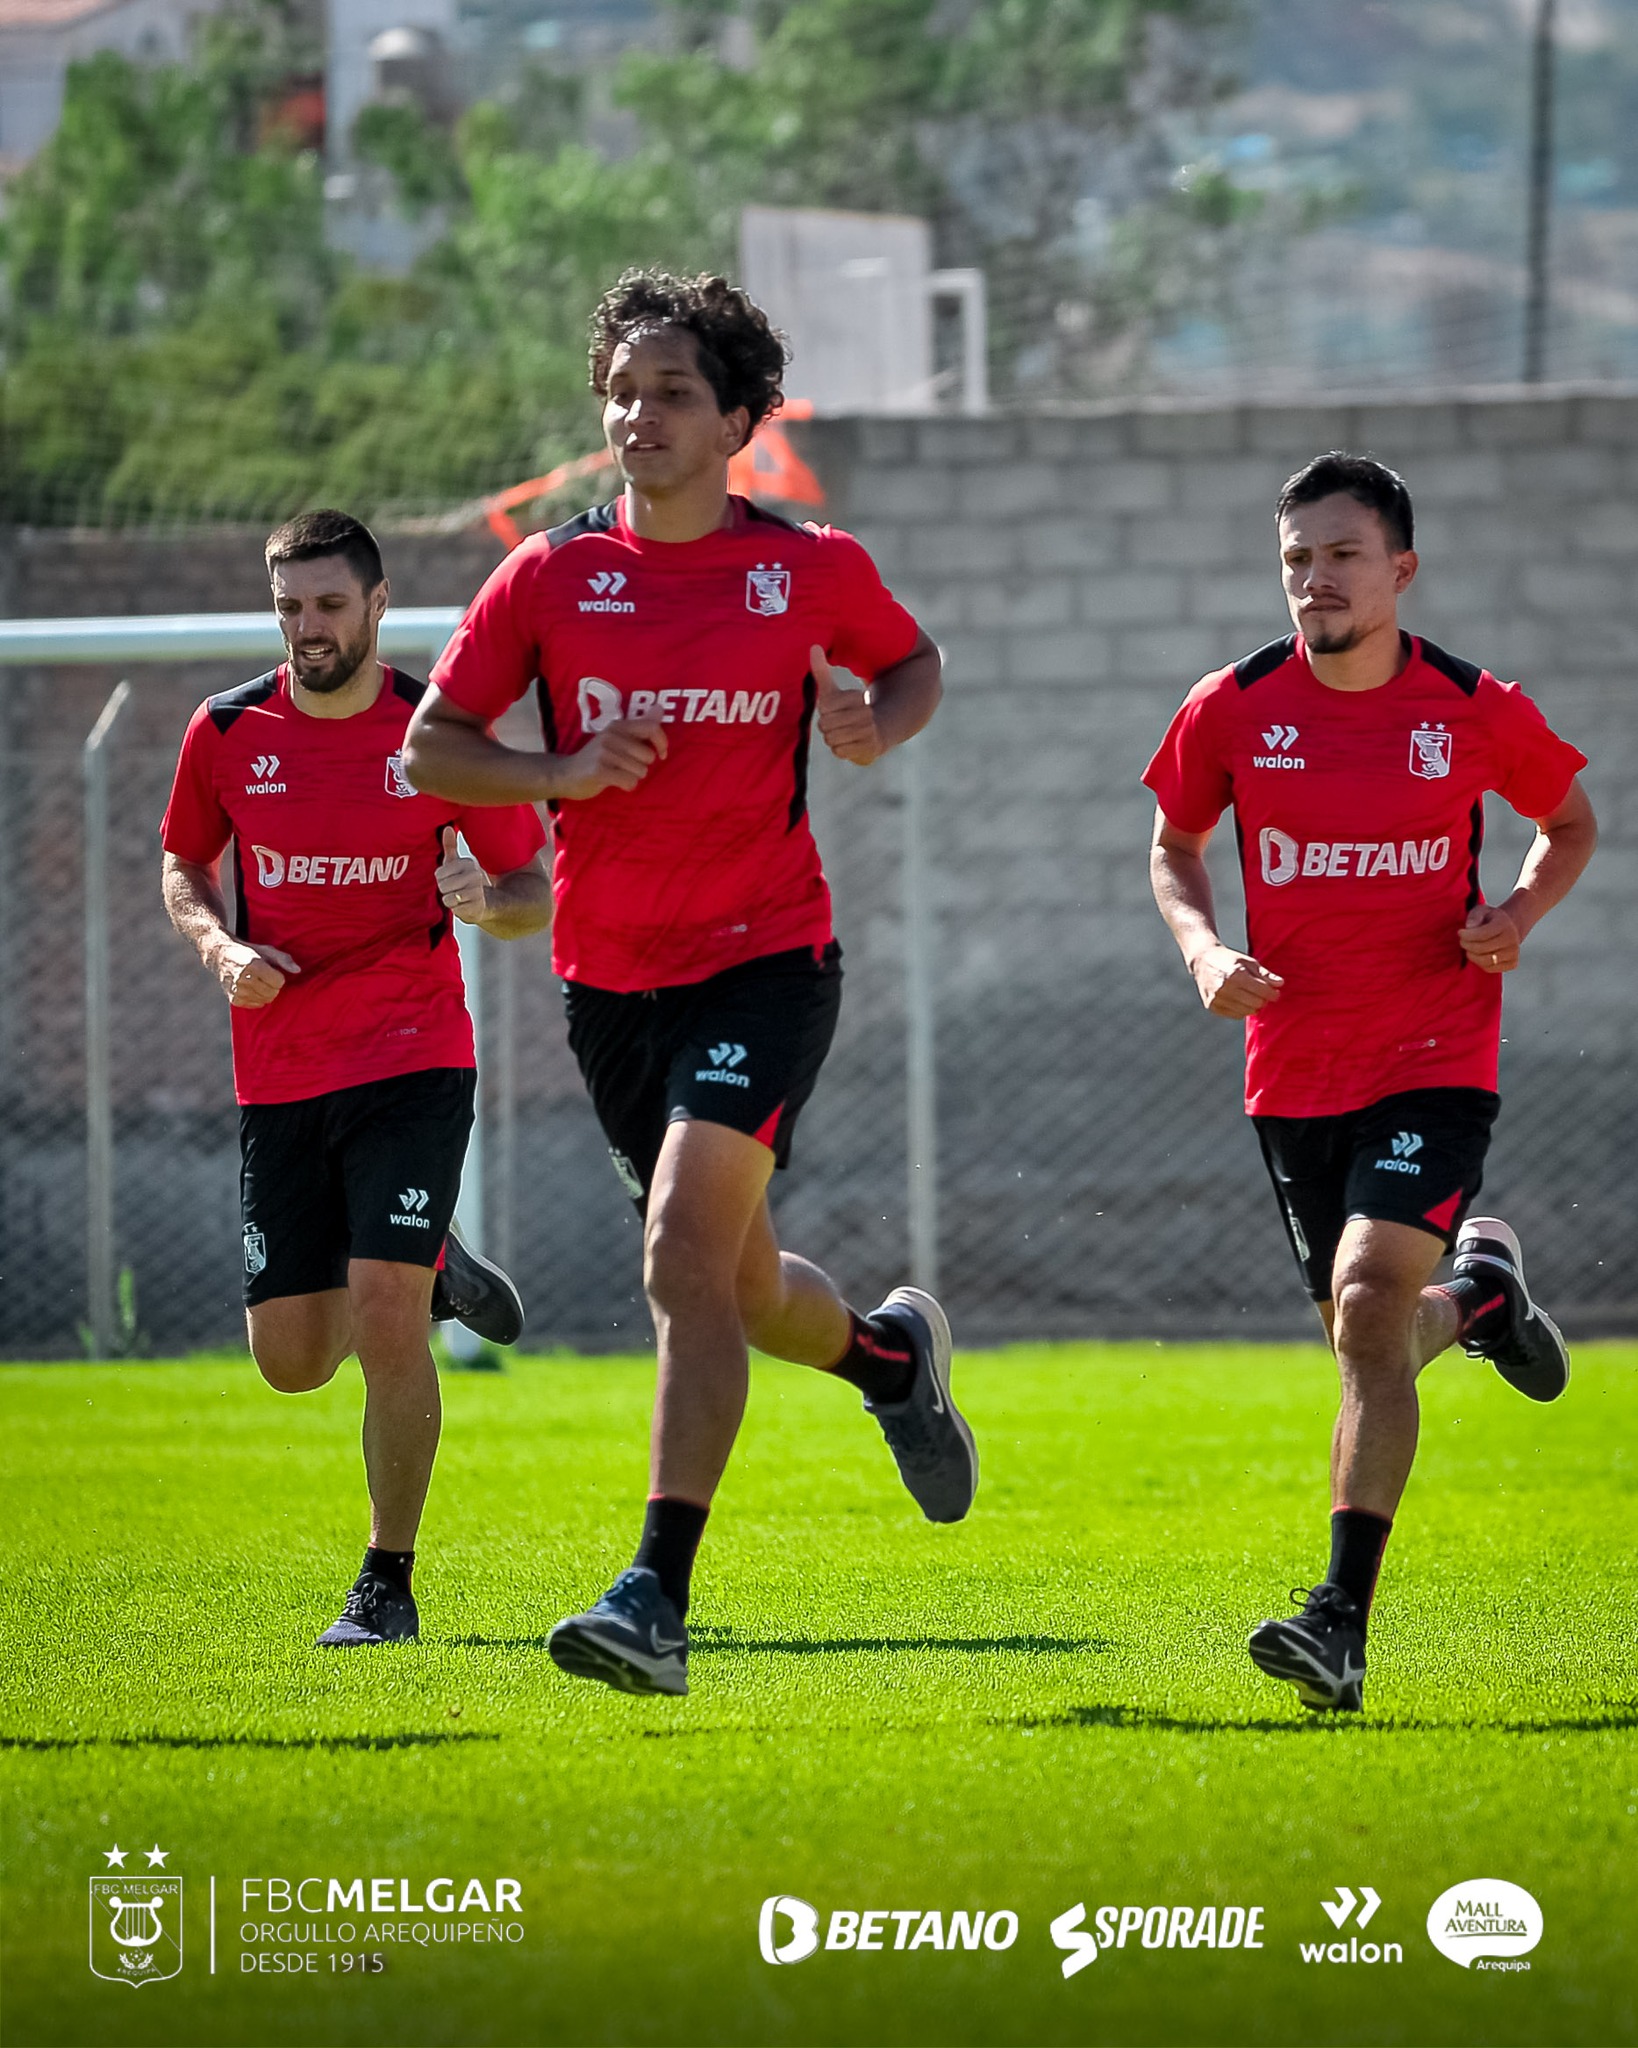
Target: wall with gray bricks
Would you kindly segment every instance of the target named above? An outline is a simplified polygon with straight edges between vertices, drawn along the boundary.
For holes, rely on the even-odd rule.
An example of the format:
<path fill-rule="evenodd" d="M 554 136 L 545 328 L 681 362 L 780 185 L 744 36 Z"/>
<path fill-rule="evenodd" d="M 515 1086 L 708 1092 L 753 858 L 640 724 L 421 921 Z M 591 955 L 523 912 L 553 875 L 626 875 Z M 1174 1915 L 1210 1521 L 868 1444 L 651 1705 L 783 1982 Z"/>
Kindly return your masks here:
<path fill-rule="evenodd" d="M 828 517 L 856 532 L 946 651 L 949 695 L 920 747 L 933 798 L 928 840 L 936 939 L 943 1271 L 960 1332 L 973 1339 L 1085 1332 L 1299 1334 L 1309 1326 L 1238 1102 L 1238 1033 L 1203 1014 L 1148 897 L 1145 856 L 1152 808 L 1137 779 L 1172 710 L 1198 675 L 1285 631 L 1270 508 L 1281 480 L 1308 456 L 1333 445 L 1373 452 L 1405 472 L 1416 503 L 1422 572 L 1405 610 L 1408 626 L 1526 686 L 1587 753 L 1605 841 L 1583 888 L 1537 932 L 1510 987 L 1503 1111 L 1488 1194 L 1524 1231 L 1542 1294 L 1580 1330 L 1638 1327 L 1628 1250 L 1638 1228 L 1629 1164 L 1638 1142 L 1631 952 L 1638 873 L 1638 617 L 1629 601 L 1638 562 L 1638 395 L 1555 393 L 1336 408 L 1119 407 L 1019 419 L 815 422 L 794 430 L 828 490 Z M 865 772 L 815 762 L 814 813 L 835 884 L 850 981 L 843 1030 L 779 1194 L 785 1233 L 862 1296 L 903 1276 L 902 760 Z M 642 1335 L 634 1232 L 563 1054 L 555 1001 L 540 953 L 515 948 L 508 969 L 519 1030 L 516 1165 L 491 1205 L 544 1337 L 607 1345 Z M 232 1330 L 231 1126 L 221 1117 L 222 1061 L 166 1053 L 222 1036 L 213 993 L 147 910 L 146 875 L 135 880 L 127 928 L 147 976 L 162 959 L 177 991 L 145 1004 L 153 1044 L 124 1067 L 134 1152 L 150 1175 L 178 1118 L 199 1203 L 198 1314 L 152 1323 L 195 1339 Z M 42 1051 L 73 1039 L 73 804 L 39 787 L 40 837 L 65 863 L 50 971 L 14 912 L 0 934 L 12 987 L 58 986 L 31 1036 L 16 1019 L 0 1078 L 17 1107 L 48 1069 L 58 1103 L 54 1163 L 0 1180 L 0 1234 L 58 1280 L 51 1303 L 0 1327 L 0 1349 L 51 1348 L 76 1271 L 74 1062 Z M 162 538 L 0 533 L 0 596 L 18 614 L 240 608 L 260 601 L 258 534 Z M 0 726 L 12 757 L 72 786 L 73 755 L 113 677 L 92 670 L 0 677 Z M 167 758 L 191 704 L 232 675 L 198 669 L 145 679 L 129 744 L 135 849 L 147 845 Z M 483 536 L 390 536 L 388 562 L 405 603 L 458 602 L 474 590 L 497 552 Z M 1493 803 L 1486 885 L 1505 891 L 1528 831 Z M 1230 920 L 1238 890 L 1221 836 L 1213 861 Z M 13 821 L 29 803 L 20 769 L 7 797 Z"/>

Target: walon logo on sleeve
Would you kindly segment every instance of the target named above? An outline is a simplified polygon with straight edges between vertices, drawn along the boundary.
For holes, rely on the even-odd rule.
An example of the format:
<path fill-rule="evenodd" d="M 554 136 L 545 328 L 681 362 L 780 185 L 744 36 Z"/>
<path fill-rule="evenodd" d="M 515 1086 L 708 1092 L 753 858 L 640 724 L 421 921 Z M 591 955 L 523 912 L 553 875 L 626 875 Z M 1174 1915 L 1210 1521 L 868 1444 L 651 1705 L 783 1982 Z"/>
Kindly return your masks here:
<path fill-rule="evenodd" d="M 1438 1952 L 1461 1967 L 1514 1972 L 1530 1970 L 1530 1962 L 1522 1960 L 1541 1941 L 1545 1919 L 1538 1901 L 1522 1887 L 1506 1881 L 1485 1878 L 1461 1883 L 1443 1892 L 1428 1911 L 1427 1935 Z"/>

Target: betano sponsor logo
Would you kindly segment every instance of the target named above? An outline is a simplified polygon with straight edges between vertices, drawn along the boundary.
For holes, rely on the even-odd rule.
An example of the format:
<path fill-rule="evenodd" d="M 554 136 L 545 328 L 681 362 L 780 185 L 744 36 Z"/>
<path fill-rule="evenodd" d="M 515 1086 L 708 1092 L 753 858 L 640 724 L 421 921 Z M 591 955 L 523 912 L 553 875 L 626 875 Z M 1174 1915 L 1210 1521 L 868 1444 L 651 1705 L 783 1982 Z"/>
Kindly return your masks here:
<path fill-rule="evenodd" d="M 390 856 L 353 856 L 342 854 L 289 854 L 255 844 L 251 849 L 256 861 L 258 883 L 267 890 L 285 885 L 330 886 L 352 886 L 394 882 L 401 879 L 409 868 L 409 854 Z"/>
<path fill-rule="evenodd" d="M 1105 1905 L 1093 1912 L 1091 1929 L 1085 1926 L 1087 1908 L 1083 1901 L 1059 1915 L 1049 1925 L 1054 1946 L 1069 1953 L 1061 1968 L 1065 1978 L 1075 1975 L 1112 1948 L 1124 1949 L 1133 1935 L 1144 1949 L 1262 1949 L 1263 1906 Z"/>
<path fill-rule="evenodd" d="M 821 1943 L 821 1913 L 805 1900 L 789 1895 L 772 1895 L 763 1901 L 759 1917 L 759 1945 L 764 1961 L 778 1966 L 806 1960 L 819 1951 L 867 1953 L 929 1949 L 941 1953 L 984 1948 L 997 1952 L 1011 1948 L 1018 1936 L 1019 1918 L 1015 1911 L 958 1911 L 947 1914 L 938 1909 L 835 1909 L 830 1914 Z"/>
<path fill-rule="evenodd" d="M 583 731 L 593 735 L 620 719 L 656 719 L 665 724 L 715 723 L 723 725 L 772 724 L 780 713 L 780 692 L 693 688 L 631 691 L 628 702 L 617 688 L 599 677 L 583 677 L 578 684 L 578 705 Z"/>
<path fill-rule="evenodd" d="M 1448 835 L 1432 839 L 1393 841 L 1313 841 L 1302 843 L 1276 827 L 1264 827 L 1258 836 L 1263 880 L 1273 886 L 1283 886 L 1297 877 L 1330 879 L 1396 877 L 1441 872 L 1449 863 L 1451 844 Z"/>

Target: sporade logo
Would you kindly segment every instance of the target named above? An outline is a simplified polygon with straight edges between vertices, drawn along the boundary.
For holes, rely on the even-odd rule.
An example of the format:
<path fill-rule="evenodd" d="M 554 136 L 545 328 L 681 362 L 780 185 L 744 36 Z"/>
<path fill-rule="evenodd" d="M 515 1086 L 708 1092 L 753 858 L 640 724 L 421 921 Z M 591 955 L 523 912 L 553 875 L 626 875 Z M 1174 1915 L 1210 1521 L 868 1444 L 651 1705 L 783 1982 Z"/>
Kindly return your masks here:
<path fill-rule="evenodd" d="M 1068 1954 L 1060 1969 L 1066 1979 L 1079 1973 L 1112 1948 L 1123 1949 L 1134 1934 L 1143 1949 L 1262 1949 L 1263 1907 L 1160 1905 L 1101 1906 L 1094 1911 L 1092 1928 L 1085 1927 L 1087 1908 L 1083 1901 L 1061 1913 L 1049 1924 L 1053 1945 Z"/>

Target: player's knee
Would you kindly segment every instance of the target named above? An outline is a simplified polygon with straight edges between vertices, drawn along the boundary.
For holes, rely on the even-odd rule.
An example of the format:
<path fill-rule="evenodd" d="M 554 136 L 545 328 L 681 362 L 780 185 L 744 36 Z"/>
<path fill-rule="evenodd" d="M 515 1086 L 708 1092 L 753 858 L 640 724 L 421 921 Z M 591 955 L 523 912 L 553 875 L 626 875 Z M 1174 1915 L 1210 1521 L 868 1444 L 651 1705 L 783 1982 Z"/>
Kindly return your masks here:
<path fill-rule="evenodd" d="M 362 1351 L 373 1354 L 410 1346 L 418 1351 L 427 1341 L 432 1273 L 404 1264 L 356 1261 L 349 1274 L 348 1297 L 353 1329 Z"/>
<path fill-rule="evenodd" d="M 725 1300 L 736 1304 L 736 1280 L 718 1248 L 689 1227 L 662 1219 L 650 1225 L 644 1248 L 644 1287 L 650 1303 L 670 1314 L 685 1314 L 694 1309 L 720 1306 Z"/>
<path fill-rule="evenodd" d="M 273 1390 L 288 1394 L 298 1394 L 316 1390 L 333 1378 L 339 1361 L 307 1346 L 291 1344 L 253 1332 L 251 1340 L 252 1354 L 263 1379 Z"/>
<path fill-rule="evenodd" d="M 1408 1339 L 1417 1301 L 1396 1278 L 1363 1269 L 1340 1276 L 1334 1291 L 1334 1343 L 1345 1370 L 1351 1362 L 1367 1367 L 1378 1360 L 1386 1367 L 1396 1367 L 1401 1349 L 1408 1351 Z"/>

